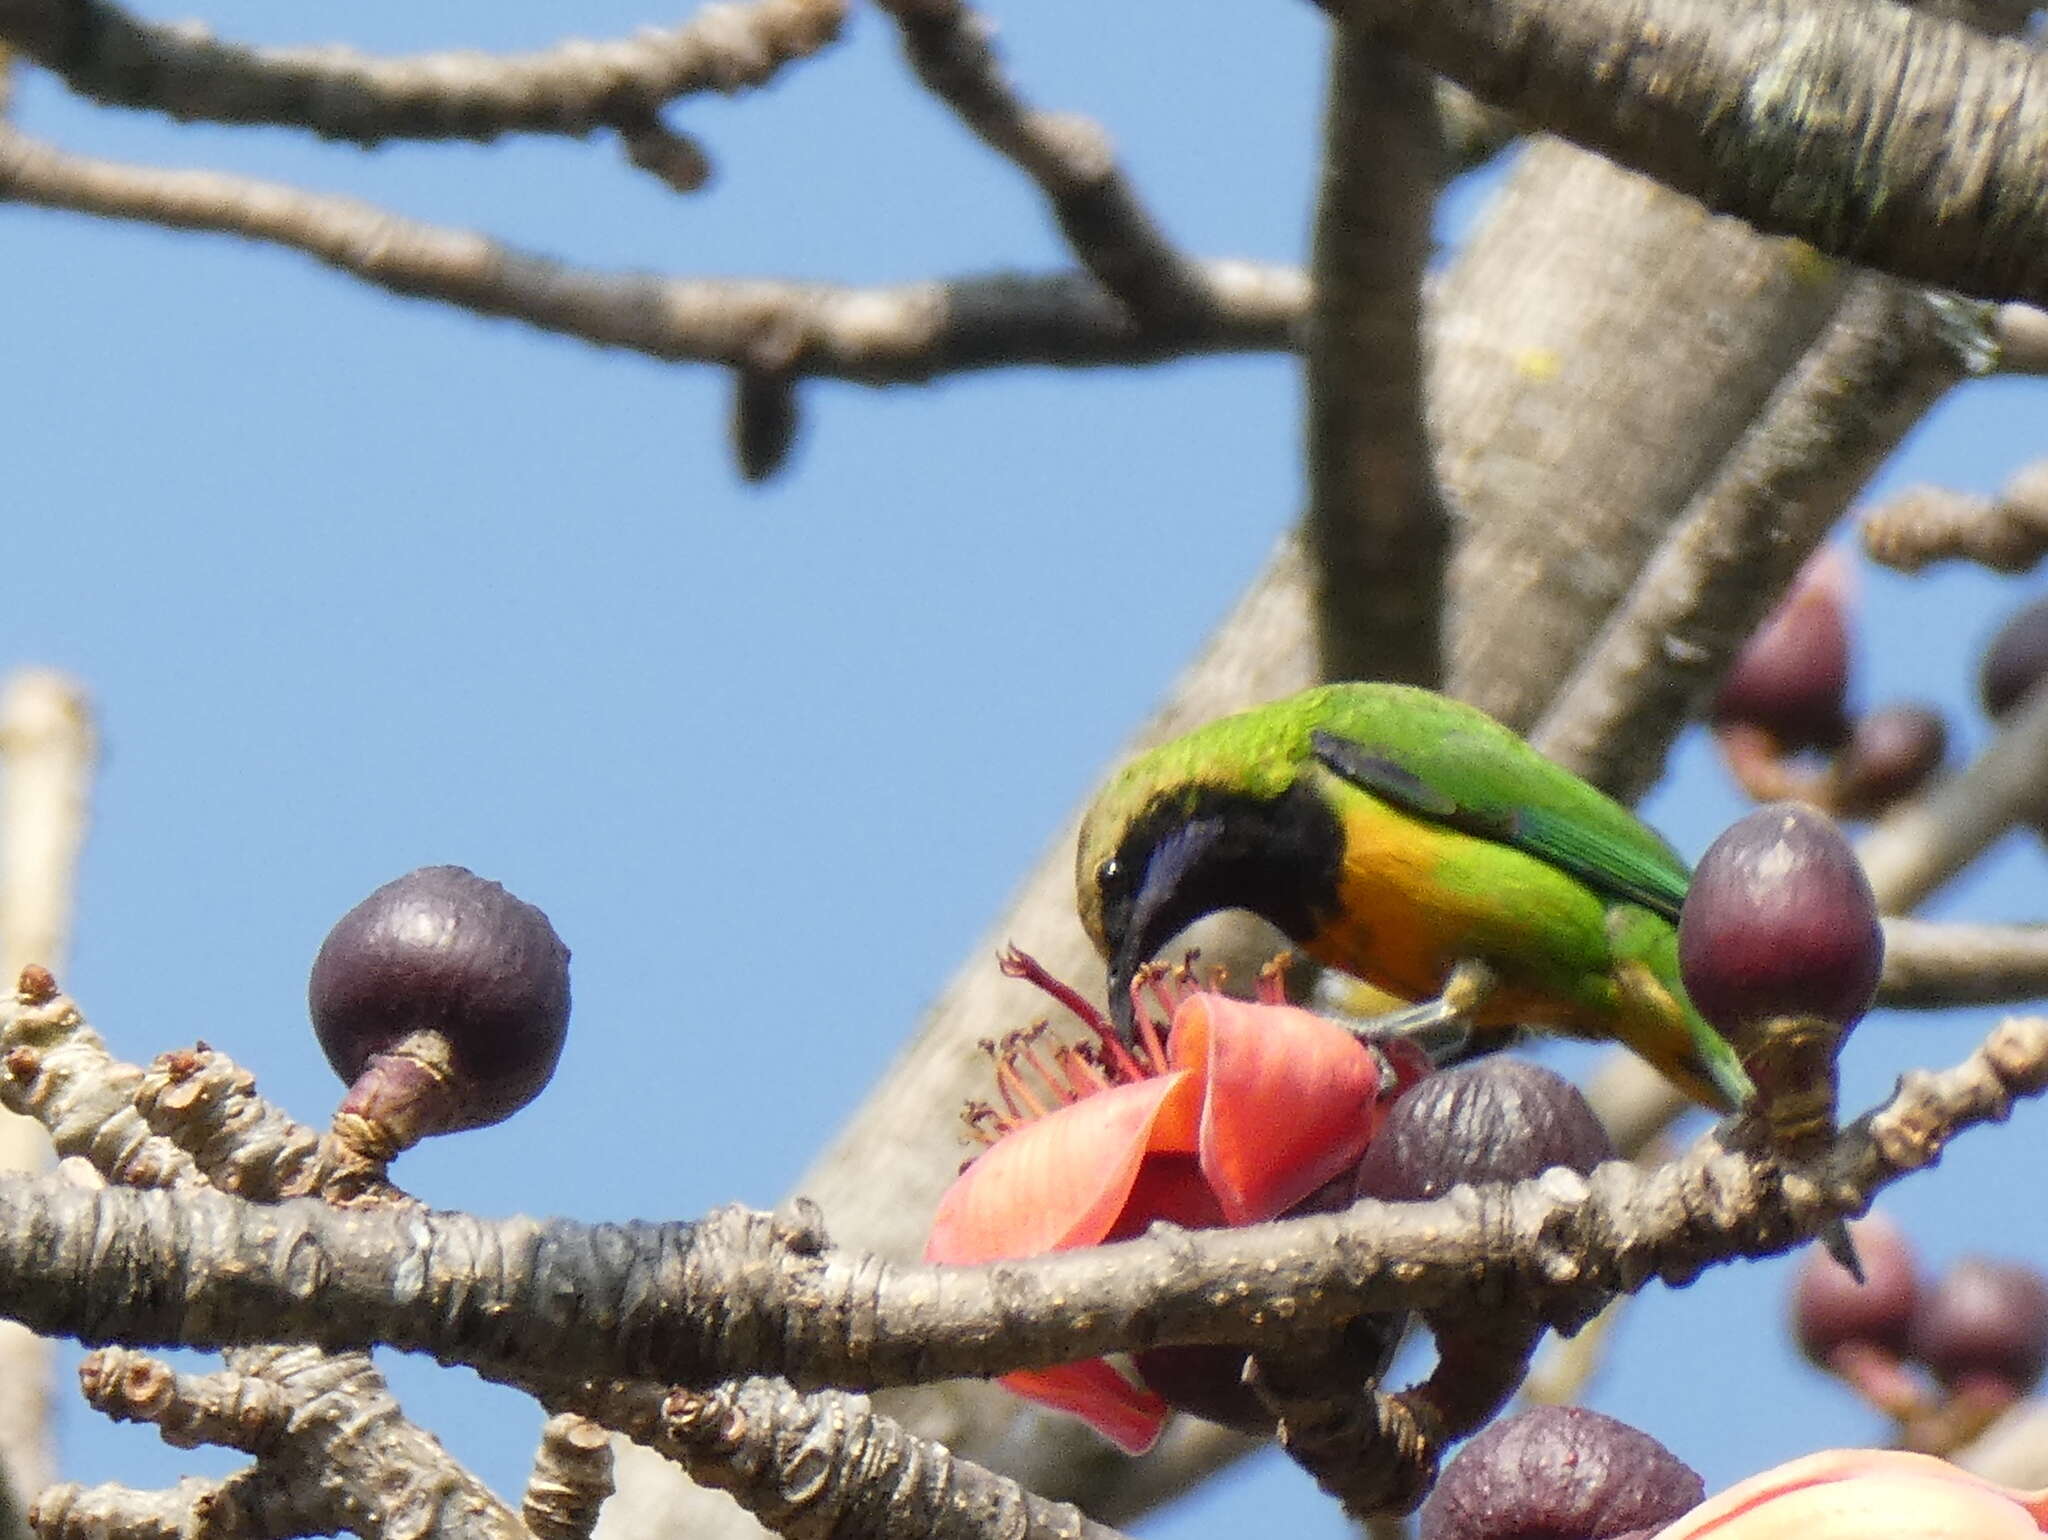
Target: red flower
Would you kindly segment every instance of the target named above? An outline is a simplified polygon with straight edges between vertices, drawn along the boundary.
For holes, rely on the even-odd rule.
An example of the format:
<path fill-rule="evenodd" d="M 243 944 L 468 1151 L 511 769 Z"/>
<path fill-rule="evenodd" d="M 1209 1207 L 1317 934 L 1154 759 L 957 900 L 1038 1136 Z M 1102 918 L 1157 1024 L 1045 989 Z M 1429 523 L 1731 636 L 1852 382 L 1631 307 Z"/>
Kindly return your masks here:
<path fill-rule="evenodd" d="M 1006 1041 L 997 1057 L 997 1080 L 1009 1117 L 985 1107 L 970 1110 L 970 1123 L 995 1125 L 997 1136 L 942 1198 L 926 1250 L 927 1261 L 965 1264 L 1026 1257 L 1131 1238 L 1161 1219 L 1190 1229 L 1245 1224 L 1278 1218 L 1355 1165 L 1407 1078 L 1341 1026 L 1276 1000 L 1277 986 L 1264 987 L 1260 1003 L 1168 986 L 1156 971 L 1141 980 L 1172 1016 L 1165 1043 L 1141 1008 L 1141 1042 L 1135 1055 L 1099 1013 L 1014 950 L 1003 958 L 1005 971 L 1034 980 L 1068 1005 L 1093 1030 L 1100 1046 L 1039 1052 L 1037 1033 Z M 1142 1453 L 1156 1438 L 1168 1415 L 1167 1401 L 1102 1359 L 1004 1375 L 1002 1383 L 1027 1398 L 1079 1415 L 1129 1453 Z"/>
<path fill-rule="evenodd" d="M 2021 1540 L 2048 1532 L 2048 1494 L 2003 1488 L 1938 1458 L 1896 1450 L 1830 1450 L 1791 1462 L 1735 1485 L 1657 1532 L 1654 1540 L 1954 1540 Z"/>

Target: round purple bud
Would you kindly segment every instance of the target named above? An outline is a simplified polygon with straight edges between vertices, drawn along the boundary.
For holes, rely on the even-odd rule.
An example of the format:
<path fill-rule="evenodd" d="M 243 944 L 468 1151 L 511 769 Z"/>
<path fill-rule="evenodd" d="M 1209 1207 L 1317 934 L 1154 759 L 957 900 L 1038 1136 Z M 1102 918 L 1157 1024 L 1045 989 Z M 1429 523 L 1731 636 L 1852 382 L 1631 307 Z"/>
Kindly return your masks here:
<path fill-rule="evenodd" d="M 1578 1088 L 1550 1070 L 1521 1060 L 1495 1056 L 1429 1074 L 1395 1102 L 1360 1162 L 1355 1185 L 1356 1195 L 1395 1202 L 1436 1198 L 1460 1183 L 1518 1182 L 1560 1165 L 1584 1174 L 1616 1153 L 1604 1128 Z"/>
<path fill-rule="evenodd" d="M 1919 790 L 1941 766 L 1947 750 L 1947 726 L 1941 714 L 1932 707 L 1915 703 L 1892 704 L 1869 713 L 1858 720 L 1835 766 L 1835 805 L 1842 816 L 1854 818 L 1876 817 Z"/>
<path fill-rule="evenodd" d="M 1793 1328 L 1802 1353 L 1819 1368 L 1835 1369 L 1841 1348 L 1858 1345 L 1877 1347 L 1896 1359 L 1905 1353 L 1919 1295 L 1919 1282 L 1913 1248 L 1897 1225 L 1882 1215 L 1874 1215 L 1849 1227 L 1866 1278 L 1862 1284 L 1822 1248 L 1809 1248 L 1794 1285 Z"/>
<path fill-rule="evenodd" d="M 2011 1400 L 2032 1390 L 2048 1363 L 2048 1281 L 2031 1265 L 1967 1257 L 1952 1266 L 1925 1297 L 1911 1328 L 1911 1353 L 1947 1388 L 1956 1392 L 1972 1384 L 1988 1385 Z"/>
<path fill-rule="evenodd" d="M 1699 1504 L 1705 1495 L 1702 1478 L 1653 1438 L 1617 1420 L 1581 1407 L 1538 1406 L 1492 1425 L 1473 1438 L 1445 1470 L 1419 1512 L 1419 1540 L 1609 1540 L 1639 1531 L 1659 1529 Z"/>
<path fill-rule="evenodd" d="M 2030 603 L 2013 614 L 1993 637 L 1986 650 L 1980 673 L 1980 695 L 1988 715 L 1999 720 L 2015 709 L 2048 670 L 2048 596 Z"/>
<path fill-rule="evenodd" d="M 1679 928 L 1680 965 L 1686 992 L 1701 1014 L 1740 1047 L 1750 1027 L 1780 1016 L 1817 1016 L 1845 1028 L 1859 1019 L 1871 1001 L 1882 967 L 1884 944 L 1874 896 L 1860 864 L 1832 821 L 1804 803 L 1778 802 L 1758 809 L 1725 830 L 1701 859 L 1683 908 Z"/>
<path fill-rule="evenodd" d="M 400 1148 L 424 1136 L 500 1122 L 535 1097 L 551 1077 L 564 1041 L 570 1010 L 569 953 L 543 912 L 460 866 L 423 867 L 381 887 L 343 916 L 324 940 L 312 968 L 307 995 L 314 1028 L 331 1065 L 352 1090 L 342 1109 L 387 1124 Z"/>
<path fill-rule="evenodd" d="M 1714 699 L 1710 715 L 1717 724 L 1743 723 L 1763 728 L 1786 750 L 1836 748 L 1848 737 L 1847 701 L 1851 653 L 1846 615 L 1850 571 L 1839 551 L 1824 550 L 1802 571 L 1784 601 L 1745 646 L 1728 671 Z"/>

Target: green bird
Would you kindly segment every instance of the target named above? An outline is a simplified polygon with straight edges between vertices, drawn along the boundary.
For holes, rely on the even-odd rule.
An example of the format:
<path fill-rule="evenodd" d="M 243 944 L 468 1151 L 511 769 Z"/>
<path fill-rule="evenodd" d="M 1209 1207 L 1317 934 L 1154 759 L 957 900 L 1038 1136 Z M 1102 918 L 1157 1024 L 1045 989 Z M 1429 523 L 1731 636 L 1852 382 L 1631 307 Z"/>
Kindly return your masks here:
<path fill-rule="evenodd" d="M 1311 958 L 1464 1023 L 1480 1050 L 1525 1027 L 1626 1044 L 1696 1102 L 1727 1113 L 1742 1107 L 1754 1091 L 1736 1053 L 1686 1000 L 1677 962 L 1676 923 L 1691 877 L 1684 860 L 1631 812 L 1554 763 L 1481 711 L 1426 690 L 1381 683 L 1331 685 L 1207 724 L 1130 762 L 1106 785 L 1085 817 L 1077 851 L 1080 918 L 1110 967 L 1111 1005 L 1127 1031 L 1133 1022 L 1129 985 L 1144 963 L 1191 921 L 1222 909 L 1248 910 L 1271 922 Z"/>

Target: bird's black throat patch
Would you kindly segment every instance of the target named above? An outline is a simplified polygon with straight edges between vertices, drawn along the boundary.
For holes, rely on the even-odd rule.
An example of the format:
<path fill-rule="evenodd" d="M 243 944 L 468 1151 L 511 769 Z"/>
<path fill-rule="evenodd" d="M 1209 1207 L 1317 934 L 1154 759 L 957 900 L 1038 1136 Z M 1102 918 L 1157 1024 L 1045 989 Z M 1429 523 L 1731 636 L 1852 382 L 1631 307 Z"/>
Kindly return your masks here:
<path fill-rule="evenodd" d="M 1103 893 L 1105 924 L 1113 946 L 1150 955 L 1187 925 L 1208 914 L 1233 908 L 1257 913 L 1298 943 L 1312 937 L 1339 907 L 1338 882 L 1343 850 L 1342 830 L 1334 812 L 1306 786 L 1297 782 L 1278 798 L 1260 799 L 1224 787 L 1181 789 L 1160 798 L 1133 822 L 1114 857 L 1124 891 Z"/>

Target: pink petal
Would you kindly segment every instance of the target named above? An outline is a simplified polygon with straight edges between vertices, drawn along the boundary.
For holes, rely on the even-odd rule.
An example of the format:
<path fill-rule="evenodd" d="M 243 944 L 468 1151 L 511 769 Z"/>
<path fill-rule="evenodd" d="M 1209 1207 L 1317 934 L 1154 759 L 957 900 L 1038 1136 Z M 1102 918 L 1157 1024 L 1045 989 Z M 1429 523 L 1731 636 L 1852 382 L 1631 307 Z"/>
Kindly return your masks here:
<path fill-rule="evenodd" d="M 1907 1540 L 2027 1540 L 2048 1531 L 2048 1494 L 2007 1490 L 1935 1457 L 1898 1450 L 1831 1450 L 1782 1465 L 1730 1488 L 1658 1532 L 1656 1540 Z"/>
<path fill-rule="evenodd" d="M 1148 1149 L 1160 1140 L 1188 1145 L 1200 1092 L 1195 1076 L 1182 1071 L 1105 1089 L 1007 1133 L 963 1171 L 941 1199 L 925 1252 L 927 1261 L 961 1264 L 1032 1256 L 1101 1242 L 1118 1221 Z"/>
<path fill-rule="evenodd" d="M 1078 1416 L 1128 1454 L 1143 1454 L 1156 1440 L 1170 1412 L 1166 1402 L 1154 1393 L 1138 1388 L 1103 1359 L 1095 1359 L 1044 1369 L 1018 1371 L 1001 1377 L 999 1383 L 1026 1399 Z"/>
<path fill-rule="evenodd" d="M 1381 1082 L 1379 1060 L 1345 1029 L 1298 1007 L 1247 1002 L 1207 993 L 1190 997 L 1177 1010 L 1168 1054 L 1176 1067 L 1199 1068 L 1204 1082 L 1199 1150 L 1201 1165 L 1229 1224 L 1252 1223 L 1274 1218 L 1358 1160 L 1379 1125 Z"/>

